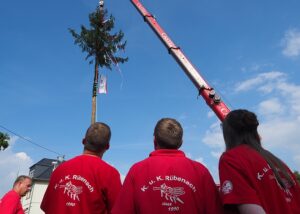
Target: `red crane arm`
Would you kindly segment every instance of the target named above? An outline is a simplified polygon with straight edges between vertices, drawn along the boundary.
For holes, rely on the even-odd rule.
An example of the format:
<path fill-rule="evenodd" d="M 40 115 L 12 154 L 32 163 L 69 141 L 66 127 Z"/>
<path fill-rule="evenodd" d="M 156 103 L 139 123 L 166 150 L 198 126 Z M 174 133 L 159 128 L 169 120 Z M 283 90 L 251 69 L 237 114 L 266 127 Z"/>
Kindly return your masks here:
<path fill-rule="evenodd" d="M 144 18 L 145 22 L 147 22 L 156 34 L 166 47 L 171 55 L 172 55 L 185 72 L 189 78 L 193 83 L 199 91 L 199 94 L 203 97 L 207 104 L 215 113 L 222 122 L 226 116 L 230 111 L 228 107 L 225 104 L 215 92 L 202 77 L 200 74 L 191 63 L 184 54 L 179 47 L 176 46 L 166 33 L 160 26 L 157 22 L 153 15 L 149 13 L 141 3 L 137 0 L 130 0 Z"/>

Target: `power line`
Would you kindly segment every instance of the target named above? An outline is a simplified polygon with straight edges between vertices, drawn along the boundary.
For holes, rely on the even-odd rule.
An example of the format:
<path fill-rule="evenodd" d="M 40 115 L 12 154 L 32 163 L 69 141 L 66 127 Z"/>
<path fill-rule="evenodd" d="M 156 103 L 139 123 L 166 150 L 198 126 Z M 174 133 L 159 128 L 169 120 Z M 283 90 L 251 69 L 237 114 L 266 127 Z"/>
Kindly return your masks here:
<path fill-rule="evenodd" d="M 37 143 L 33 142 L 33 141 L 26 138 L 21 135 L 16 133 L 17 132 L 12 131 L 5 127 L 1 125 L 0 126 L 0 127 L 14 135 L 17 136 L 22 139 L 36 146 L 46 150 L 55 154 L 59 156 L 65 157 L 63 156 L 66 156 L 59 153 L 45 147 Z"/>

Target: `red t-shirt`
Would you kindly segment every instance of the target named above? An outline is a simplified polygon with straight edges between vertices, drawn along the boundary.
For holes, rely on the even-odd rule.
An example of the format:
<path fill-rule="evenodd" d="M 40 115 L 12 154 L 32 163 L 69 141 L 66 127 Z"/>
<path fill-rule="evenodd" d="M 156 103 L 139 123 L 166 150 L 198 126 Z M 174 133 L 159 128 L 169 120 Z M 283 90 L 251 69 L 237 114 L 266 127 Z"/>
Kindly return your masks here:
<path fill-rule="evenodd" d="M 121 187 L 120 175 L 117 170 L 99 158 L 99 157 L 87 155 L 81 155 L 61 164 L 58 168 L 54 170 L 51 176 L 50 182 L 45 193 L 41 206 L 41 209 L 47 214 L 69 213 L 76 214 L 81 214 L 85 213 L 94 214 L 106 214 L 110 212 Z"/>
<path fill-rule="evenodd" d="M 20 200 L 21 198 L 19 194 L 13 190 L 12 190 L 8 192 L 7 192 L 0 201 L 0 213 L 3 214 L 24 214 L 24 213 Z"/>
<path fill-rule="evenodd" d="M 226 152 L 220 157 L 219 168 L 221 187 L 221 196 L 224 205 L 237 204 L 256 204 L 261 206 L 267 214 L 293 214 L 300 213 L 300 187 L 295 179 L 295 185 L 286 190 L 282 189 L 278 183 L 272 170 L 268 164 L 258 152 L 246 145 L 241 145 Z M 287 168 L 291 176 L 294 176 L 292 172 Z"/>
<path fill-rule="evenodd" d="M 174 150 L 156 150 L 150 154 L 150 157 L 133 165 L 126 176 L 124 183 L 118 198 L 112 211 L 113 214 L 160 214 L 169 213 L 180 214 L 178 213 L 191 214 L 197 213 L 206 214 L 217 214 L 222 213 L 222 206 L 216 186 L 208 170 L 201 164 L 186 158 L 182 151 Z"/>

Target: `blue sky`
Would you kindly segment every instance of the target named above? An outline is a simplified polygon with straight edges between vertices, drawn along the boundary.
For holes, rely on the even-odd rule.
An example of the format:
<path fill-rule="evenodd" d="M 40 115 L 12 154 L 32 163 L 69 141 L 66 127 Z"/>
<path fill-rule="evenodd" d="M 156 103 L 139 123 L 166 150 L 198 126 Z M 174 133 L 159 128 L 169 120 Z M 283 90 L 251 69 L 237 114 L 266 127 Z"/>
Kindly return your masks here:
<path fill-rule="evenodd" d="M 175 0 L 142 0 L 143 5 L 156 16 L 158 22 L 196 67 L 207 82 L 219 92 L 224 101 L 230 109 L 243 108 L 256 112 L 260 120 L 259 130 L 263 140 L 263 145 L 286 162 L 294 170 L 300 171 L 300 131 L 300 23 L 300 2 L 295 0 L 282 1 L 260 0 L 249 1 L 191 0 L 181 1 Z M 64 154 L 69 159 L 81 153 L 82 149 L 81 141 L 90 122 L 93 66 L 89 65 L 79 47 L 74 45 L 68 28 L 79 29 L 81 24 L 88 25 L 88 14 L 94 10 L 99 2 L 94 0 L 38 1 L 13 1 L 3 0 L 0 10 L 0 23 L 1 27 L 0 42 L 0 94 L 1 98 L 0 125 L 28 139 L 60 154 Z M 108 94 L 98 96 L 98 120 L 110 124 L 112 131 L 111 147 L 103 159 L 115 166 L 124 177 L 132 164 L 147 157 L 153 148 L 153 130 L 156 123 L 161 117 L 173 117 L 180 121 L 184 129 L 184 144 L 182 148 L 190 158 L 205 163 L 218 183 L 218 157 L 225 150 L 218 119 L 198 94 L 197 90 L 146 23 L 129 0 L 106 1 L 104 6 L 115 18 L 116 30 L 122 29 L 128 44 L 125 53 L 119 53 L 129 57 L 129 62 L 120 66 L 121 72 L 116 67 L 111 71 L 102 68 L 101 73 L 108 77 Z M 28 173 L 28 167 L 43 158 L 56 158 L 57 154 L 38 147 L 10 133 L 11 137 L 10 147 L 0 154 L 0 195 L 7 191 L 18 173 Z M 0 128 L 3 133 L 7 130 Z"/>

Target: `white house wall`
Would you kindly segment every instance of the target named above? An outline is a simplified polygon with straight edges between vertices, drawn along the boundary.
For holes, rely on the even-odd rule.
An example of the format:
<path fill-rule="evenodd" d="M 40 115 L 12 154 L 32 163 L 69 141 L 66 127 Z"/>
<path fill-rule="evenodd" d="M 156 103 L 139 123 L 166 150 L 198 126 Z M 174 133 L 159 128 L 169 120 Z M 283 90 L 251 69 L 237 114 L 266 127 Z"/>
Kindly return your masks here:
<path fill-rule="evenodd" d="M 22 198 L 22 204 L 26 214 L 44 214 L 44 212 L 40 209 L 40 205 L 44 194 L 48 185 L 48 182 L 34 181 L 33 184 L 31 191 L 29 196 L 27 195 Z"/>

